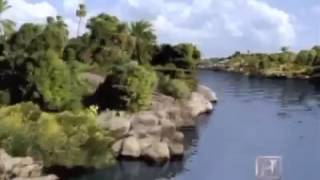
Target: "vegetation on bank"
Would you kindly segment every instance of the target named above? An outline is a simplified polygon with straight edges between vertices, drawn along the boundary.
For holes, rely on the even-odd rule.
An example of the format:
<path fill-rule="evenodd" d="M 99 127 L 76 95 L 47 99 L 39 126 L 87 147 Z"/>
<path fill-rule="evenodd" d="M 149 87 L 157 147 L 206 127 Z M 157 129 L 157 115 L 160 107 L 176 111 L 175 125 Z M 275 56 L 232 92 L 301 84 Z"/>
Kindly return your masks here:
<path fill-rule="evenodd" d="M 94 166 L 108 164 L 113 158 L 110 148 L 113 142 L 112 134 L 99 128 L 96 122 L 97 112 L 107 109 L 135 112 L 148 109 L 151 103 L 153 94 L 159 92 L 172 96 L 178 99 L 187 98 L 192 90 L 196 88 L 195 70 L 201 58 L 201 53 L 195 46 L 189 43 L 184 43 L 176 45 L 164 44 L 159 45 L 151 25 L 148 21 L 126 22 L 108 14 L 101 14 L 95 17 L 91 17 L 87 23 L 87 32 L 80 36 L 80 27 L 79 25 L 77 37 L 71 38 L 66 24 L 61 16 L 47 18 L 47 24 L 24 23 L 17 31 L 12 21 L 1 19 L 0 54 L 0 147 L 6 149 L 10 154 L 20 156 L 29 155 L 44 161 L 46 166 L 58 165 L 69 166 Z M 86 73 L 93 73 L 106 77 L 104 83 L 92 94 L 89 90 L 89 85 L 82 76 Z M 79 18 L 79 24 L 83 23 L 83 19 L 87 13 L 86 8 L 82 3 L 76 13 Z M 6 0 L 0 0 L 0 14 L 10 8 Z M 89 107 L 98 107 L 93 109 Z"/>
<path fill-rule="evenodd" d="M 80 112 L 74 113 L 67 111 L 59 113 L 49 113 L 41 111 L 40 108 L 32 103 L 21 103 L 16 105 L 4 107 L 0 109 L 0 143 L 1 147 L 6 149 L 12 156 L 31 156 L 37 159 L 42 159 L 46 166 L 57 165 L 57 164 L 69 167 L 74 166 L 101 166 L 112 162 L 113 156 L 110 149 L 110 144 L 113 140 L 108 133 L 97 126 L 97 112 L 95 108 L 91 108 Z"/>
<path fill-rule="evenodd" d="M 297 53 L 292 52 L 287 48 L 283 47 L 280 53 L 273 53 L 269 54 L 259 53 L 252 53 L 244 54 L 237 52 L 233 55 L 226 59 L 214 63 L 214 67 L 232 71 L 240 72 L 245 73 L 251 75 L 258 75 L 274 77 L 287 77 L 308 78 L 317 74 L 320 66 L 320 46 L 316 46 L 309 50 L 303 50 Z"/>

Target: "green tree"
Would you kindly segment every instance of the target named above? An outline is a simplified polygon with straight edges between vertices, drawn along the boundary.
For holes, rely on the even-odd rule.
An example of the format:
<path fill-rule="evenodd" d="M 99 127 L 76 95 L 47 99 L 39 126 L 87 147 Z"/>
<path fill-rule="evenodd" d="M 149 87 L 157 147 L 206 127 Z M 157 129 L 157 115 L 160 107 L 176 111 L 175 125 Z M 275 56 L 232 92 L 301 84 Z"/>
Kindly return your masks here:
<path fill-rule="evenodd" d="M 180 99 L 187 98 L 190 96 L 191 92 L 191 90 L 185 82 L 186 81 L 184 81 L 180 79 L 170 79 L 170 77 L 169 76 L 165 76 L 161 78 L 159 82 L 159 87 L 158 87 L 160 91 L 161 92 L 169 96 L 176 97 L 174 98 Z"/>
<path fill-rule="evenodd" d="M 7 0 L 0 0 L 0 18 L 1 30 L 1 34 L 5 36 L 7 38 L 10 34 L 14 32 L 15 24 L 16 23 L 8 19 L 2 19 L 1 17 L 3 13 L 7 10 L 11 8 L 12 7 L 8 4 Z"/>
<path fill-rule="evenodd" d="M 295 63 L 302 65 L 306 65 L 310 63 L 309 60 L 309 52 L 305 50 L 303 50 L 299 52 L 295 61 Z"/>
<path fill-rule="evenodd" d="M 282 48 L 281 46 L 281 51 L 284 53 L 289 51 L 289 47 L 287 46 L 283 46 Z"/>
<path fill-rule="evenodd" d="M 115 65 L 112 69 L 112 73 L 108 74 L 106 79 L 104 83 L 99 87 L 95 95 L 95 102 L 99 102 L 98 103 L 101 109 L 110 108 L 108 109 L 122 110 L 139 111 L 148 108 L 151 103 L 152 95 L 156 87 L 157 82 L 157 78 L 156 73 L 152 70 L 142 66 L 133 61 L 132 62 L 120 65 Z"/>
<path fill-rule="evenodd" d="M 151 58 L 152 48 L 155 46 L 156 42 L 156 37 L 154 33 L 153 32 L 152 25 L 150 22 L 141 20 L 143 21 L 139 21 L 131 23 L 130 30 L 131 34 L 134 38 L 135 46 L 133 55 L 133 59 L 137 59 L 141 64 L 149 63 L 152 57 Z"/>
<path fill-rule="evenodd" d="M 80 29 L 82 21 L 83 18 L 87 15 L 86 6 L 83 4 L 79 4 L 79 8 L 76 12 L 76 16 L 79 18 L 77 32 L 77 36 L 81 35 L 80 34 Z"/>
<path fill-rule="evenodd" d="M 201 57 L 201 54 L 197 47 L 192 44 L 188 43 L 183 43 L 173 46 L 168 44 L 164 44 L 156 50 L 155 56 L 153 57 L 152 64 L 155 65 L 163 65 L 171 63 L 175 65 L 178 69 L 179 68 L 187 70 L 195 70 L 196 66 L 200 61 Z"/>

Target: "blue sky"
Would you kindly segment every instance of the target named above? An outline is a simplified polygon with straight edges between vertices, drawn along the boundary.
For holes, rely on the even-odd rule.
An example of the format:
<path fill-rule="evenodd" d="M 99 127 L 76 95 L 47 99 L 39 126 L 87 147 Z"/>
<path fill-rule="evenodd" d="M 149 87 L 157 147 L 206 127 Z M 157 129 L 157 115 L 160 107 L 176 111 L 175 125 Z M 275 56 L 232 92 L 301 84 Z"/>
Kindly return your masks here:
<path fill-rule="evenodd" d="M 226 56 L 231 54 L 235 51 L 268 52 L 279 51 L 281 46 L 288 46 L 293 50 L 297 50 L 309 48 L 316 44 L 320 44 L 320 0 L 85 0 L 8 0 L 12 7 L 9 11 L 4 14 L 4 18 L 9 18 L 16 21 L 20 25 L 25 22 L 30 21 L 40 23 L 44 22 L 46 16 L 54 16 L 57 14 L 63 15 L 70 29 L 71 35 L 75 35 L 77 24 L 77 20 L 74 15 L 75 9 L 80 2 L 85 2 L 88 8 L 88 17 L 96 15 L 102 12 L 110 13 L 119 16 L 121 19 L 130 21 L 134 20 L 145 19 L 152 22 L 160 43 L 169 43 L 192 42 L 199 46 L 206 57 L 213 56 Z M 84 32 L 85 28 L 83 23 L 82 30 Z"/>

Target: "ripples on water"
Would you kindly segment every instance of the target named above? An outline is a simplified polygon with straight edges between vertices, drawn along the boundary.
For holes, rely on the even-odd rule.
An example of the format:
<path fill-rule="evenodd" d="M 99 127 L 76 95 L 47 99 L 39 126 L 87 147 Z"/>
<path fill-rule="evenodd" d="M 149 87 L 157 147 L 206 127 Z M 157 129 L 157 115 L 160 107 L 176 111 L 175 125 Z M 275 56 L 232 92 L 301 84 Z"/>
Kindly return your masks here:
<path fill-rule="evenodd" d="M 305 80 L 278 80 L 249 77 L 234 73 L 230 73 L 206 71 L 200 71 L 198 75 L 200 82 L 215 90 L 219 98 L 219 102 L 211 116 L 200 117 L 198 126 L 194 131 L 190 130 L 186 133 L 188 148 L 185 160 L 181 162 L 175 162 L 169 163 L 163 167 L 152 167 L 140 162 L 121 162 L 111 168 L 97 171 L 90 174 L 71 179 L 82 180 L 86 179 L 131 180 L 155 180 L 166 179 L 189 180 L 255 180 L 254 171 L 254 164 L 256 156 L 263 155 L 279 155 L 283 157 L 284 175 L 283 180 L 320 180 L 320 174 L 320 122 L 320 86 Z"/>

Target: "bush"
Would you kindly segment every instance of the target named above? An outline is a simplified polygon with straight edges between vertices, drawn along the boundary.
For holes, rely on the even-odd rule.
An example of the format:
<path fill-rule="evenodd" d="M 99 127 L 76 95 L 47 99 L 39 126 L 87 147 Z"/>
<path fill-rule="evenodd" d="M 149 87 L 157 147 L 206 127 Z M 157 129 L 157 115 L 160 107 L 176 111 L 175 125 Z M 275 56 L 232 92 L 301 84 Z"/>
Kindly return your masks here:
<path fill-rule="evenodd" d="M 148 108 L 151 103 L 153 93 L 155 89 L 157 82 L 157 78 L 156 73 L 152 70 L 145 67 L 139 65 L 135 62 L 131 62 L 121 65 L 117 65 L 113 67 L 111 73 L 107 77 L 104 83 L 99 87 L 94 96 L 93 104 L 97 104 L 103 109 L 107 108 L 111 109 L 120 110 L 129 110 L 134 112 Z"/>
<path fill-rule="evenodd" d="M 172 96 L 178 99 L 188 98 L 190 96 L 191 92 L 191 91 L 187 84 L 183 81 L 179 79 L 171 79 L 168 76 L 162 77 L 159 84 L 159 91 L 169 96 Z"/>
<path fill-rule="evenodd" d="M 75 114 L 70 112 L 56 113 L 46 113 L 41 111 L 38 106 L 31 103 L 24 103 L 16 105 L 0 108 L 0 146 L 14 156 L 31 156 L 44 161 L 45 166 L 59 165 L 68 167 L 75 166 L 98 166 L 107 164 L 113 161 L 113 157 L 110 147 L 113 140 L 108 133 L 97 126 L 96 119 L 96 112 L 92 109 L 83 111 Z"/>
<path fill-rule="evenodd" d="M 47 51 L 40 54 L 37 58 L 42 60 L 40 63 L 39 67 L 34 68 L 31 77 L 32 81 L 34 81 L 36 88 L 38 92 L 35 92 L 41 97 L 32 97 L 35 99 L 40 99 L 40 103 L 43 108 L 47 110 L 69 110 L 80 109 L 81 105 L 81 99 L 86 90 L 85 84 L 81 83 L 77 73 L 75 69 L 74 65 L 69 65 L 62 61 L 55 52 L 51 51 Z"/>

